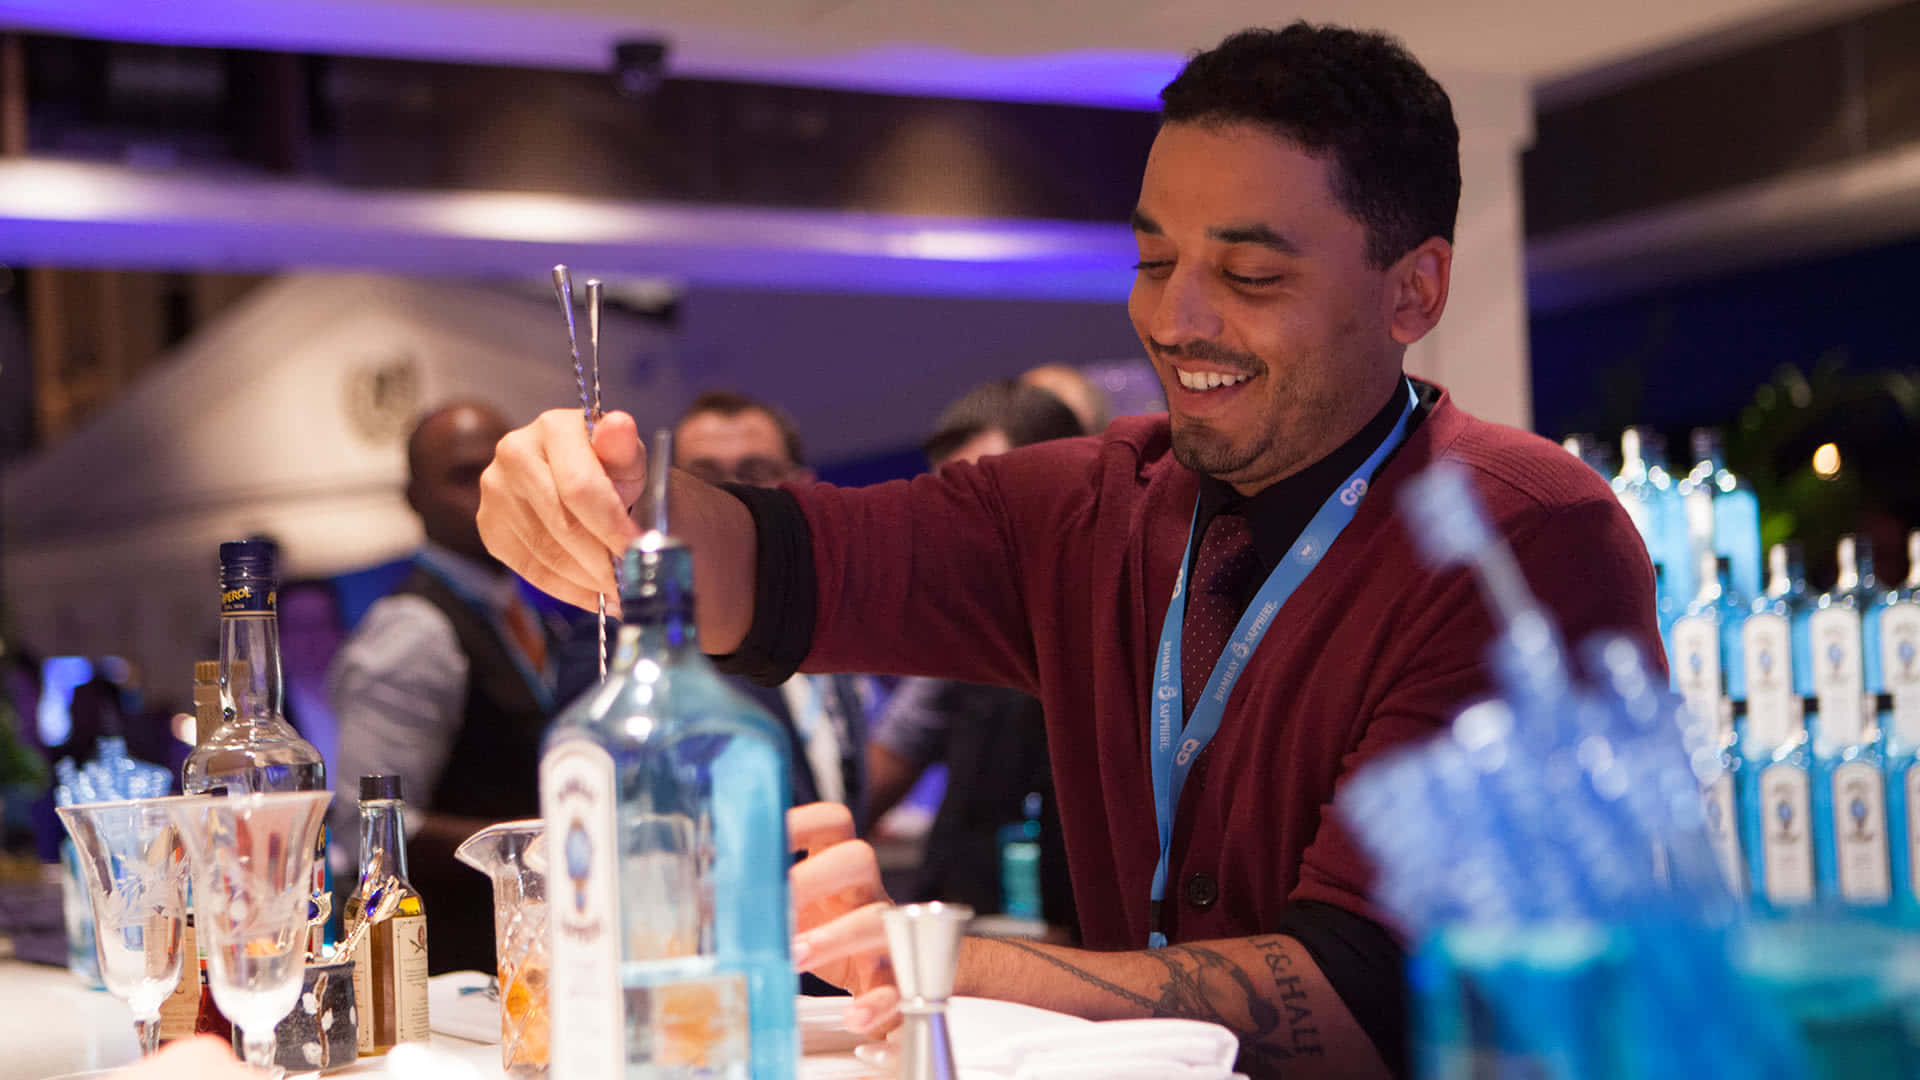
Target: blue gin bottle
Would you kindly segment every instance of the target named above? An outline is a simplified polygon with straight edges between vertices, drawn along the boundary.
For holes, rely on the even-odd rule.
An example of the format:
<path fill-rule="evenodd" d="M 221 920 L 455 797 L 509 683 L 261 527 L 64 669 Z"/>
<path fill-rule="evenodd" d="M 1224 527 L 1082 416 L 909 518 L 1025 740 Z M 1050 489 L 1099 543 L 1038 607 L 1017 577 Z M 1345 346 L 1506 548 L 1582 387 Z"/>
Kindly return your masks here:
<path fill-rule="evenodd" d="M 1677 606 L 1684 606 L 1695 594 L 1700 584 L 1690 543 L 1684 505 L 1674 479 L 1667 470 L 1664 442 L 1656 432 L 1644 427 L 1631 427 L 1622 432 L 1622 468 L 1612 481 L 1613 490 L 1641 534 L 1652 560 L 1667 567 L 1667 594 Z"/>
<path fill-rule="evenodd" d="M 1811 751 L 1803 701 L 1810 688 L 1803 644 L 1810 604 L 1798 545 L 1776 544 L 1768 552 L 1769 576 L 1765 593 L 1756 599 L 1740 630 L 1747 708 L 1741 740 L 1741 837 L 1747 854 L 1756 908 L 1778 910 L 1806 905 L 1814 901 L 1816 865 L 1811 807 Z"/>
<path fill-rule="evenodd" d="M 619 645 L 609 677 L 562 712 L 545 739 L 539 787 L 549 849 L 551 1070 L 556 1080 L 792 1080 L 799 1056 L 787 873 L 788 750 L 775 721 L 726 687 L 701 652 L 695 632 L 692 559 L 686 546 L 666 534 L 663 510 L 623 556 Z M 655 461 L 669 460 L 667 441 L 655 438 Z M 653 476 L 657 502 L 666 477 L 662 467 Z"/>
<path fill-rule="evenodd" d="M 1907 536 L 1909 574 L 1899 589 L 1884 593 L 1874 612 L 1879 648 L 1877 698 L 1885 744 L 1890 848 L 1894 894 L 1899 904 L 1910 909 L 1920 906 L 1920 529 Z"/>
<path fill-rule="evenodd" d="M 1715 554 L 1730 559 L 1734 587 L 1741 594 L 1749 597 L 1758 596 L 1761 586 L 1761 556 L 1760 513 L 1757 495 L 1751 486 L 1726 468 L 1722 436 L 1718 429 L 1702 428 L 1693 430 L 1691 437 L 1695 465 L 1689 475 L 1687 486 L 1707 500 L 1711 525 L 1711 545 Z"/>
<path fill-rule="evenodd" d="M 1669 656 L 1675 687 L 1695 717 L 1713 723 L 1724 770 L 1707 792 L 1709 832 L 1729 881 L 1740 895 L 1747 895 L 1747 865 L 1741 851 L 1737 794 L 1745 770 L 1735 720 L 1736 704 L 1746 697 L 1740 636 L 1747 605 L 1731 590 L 1728 562 L 1703 551 L 1697 564 L 1702 583 L 1684 614 L 1674 621 L 1670 636 Z"/>
<path fill-rule="evenodd" d="M 1867 691 L 1867 656 L 1878 658 L 1877 626 L 1865 618 L 1876 599 L 1870 547 L 1854 536 L 1843 536 L 1837 545 L 1839 572 L 1834 589 L 1819 598 L 1809 620 L 1813 684 L 1819 713 L 1814 725 L 1814 807 L 1821 896 L 1860 906 L 1883 906 L 1892 898 L 1884 767 L 1876 712 Z"/>

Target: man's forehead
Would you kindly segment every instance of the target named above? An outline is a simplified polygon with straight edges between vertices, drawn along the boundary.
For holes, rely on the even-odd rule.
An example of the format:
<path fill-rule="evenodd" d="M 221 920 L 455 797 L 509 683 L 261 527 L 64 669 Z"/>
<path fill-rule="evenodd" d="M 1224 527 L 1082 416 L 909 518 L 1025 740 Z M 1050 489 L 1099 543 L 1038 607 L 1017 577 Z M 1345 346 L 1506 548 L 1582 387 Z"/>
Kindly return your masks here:
<path fill-rule="evenodd" d="M 788 464 L 784 440 L 774 419 L 763 410 L 751 409 L 728 415 L 713 411 L 697 413 L 683 419 L 675 434 L 674 457 L 683 460 L 704 457 L 733 457 L 764 456 Z"/>
<path fill-rule="evenodd" d="M 1331 157 L 1310 152 L 1280 132 L 1252 123 L 1175 123 L 1163 125 L 1150 152 L 1137 205 L 1136 230 L 1143 222 L 1162 227 L 1240 230 L 1263 226 L 1274 232 L 1285 232 L 1304 216 L 1331 213 L 1348 216 L 1331 192 Z"/>

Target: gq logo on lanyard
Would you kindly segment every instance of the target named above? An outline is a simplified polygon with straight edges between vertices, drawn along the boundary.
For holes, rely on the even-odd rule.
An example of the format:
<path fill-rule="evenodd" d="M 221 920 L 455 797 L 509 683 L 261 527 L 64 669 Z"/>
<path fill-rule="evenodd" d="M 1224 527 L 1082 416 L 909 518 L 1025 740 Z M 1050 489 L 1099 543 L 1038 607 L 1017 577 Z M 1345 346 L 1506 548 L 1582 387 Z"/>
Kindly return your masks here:
<path fill-rule="evenodd" d="M 1200 741 L 1194 738 L 1187 738 L 1180 745 L 1176 758 L 1177 764 L 1184 766 L 1188 764 L 1195 753 L 1200 747 Z"/>

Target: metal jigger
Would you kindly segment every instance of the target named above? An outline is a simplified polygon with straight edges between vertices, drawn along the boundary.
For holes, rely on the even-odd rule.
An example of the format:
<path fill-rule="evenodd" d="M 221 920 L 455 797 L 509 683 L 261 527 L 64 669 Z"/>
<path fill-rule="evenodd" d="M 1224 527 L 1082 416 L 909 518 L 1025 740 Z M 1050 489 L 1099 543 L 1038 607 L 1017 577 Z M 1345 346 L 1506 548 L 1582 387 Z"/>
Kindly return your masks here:
<path fill-rule="evenodd" d="M 952 993 L 961 938 L 974 913 L 968 906 L 935 902 L 893 907 L 882 914 L 894 976 L 901 995 L 902 1032 L 900 1037 L 897 1077 L 901 1080 L 955 1080 L 957 1074 L 946 1015 L 947 1003 Z"/>

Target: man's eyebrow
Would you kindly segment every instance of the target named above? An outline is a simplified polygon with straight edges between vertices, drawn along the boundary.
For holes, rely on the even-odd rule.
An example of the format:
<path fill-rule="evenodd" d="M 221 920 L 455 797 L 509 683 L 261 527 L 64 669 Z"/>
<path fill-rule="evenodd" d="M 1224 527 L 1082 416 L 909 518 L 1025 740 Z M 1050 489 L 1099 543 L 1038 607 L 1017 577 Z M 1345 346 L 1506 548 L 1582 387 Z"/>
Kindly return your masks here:
<path fill-rule="evenodd" d="M 1263 246 L 1285 255 L 1297 256 L 1302 253 L 1300 247 L 1284 235 L 1263 224 L 1250 224 L 1214 228 L 1208 230 L 1209 237 L 1226 244 L 1251 244 Z"/>
<path fill-rule="evenodd" d="M 1140 208 L 1135 208 L 1130 215 L 1130 224 L 1133 231 L 1137 233 L 1156 235 L 1163 235 L 1163 228 Z"/>

